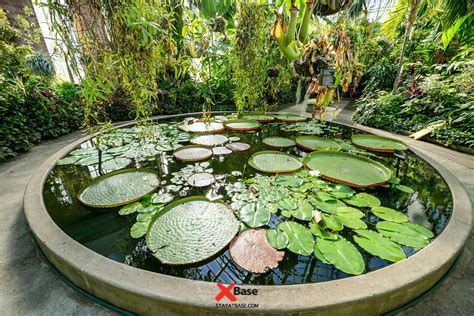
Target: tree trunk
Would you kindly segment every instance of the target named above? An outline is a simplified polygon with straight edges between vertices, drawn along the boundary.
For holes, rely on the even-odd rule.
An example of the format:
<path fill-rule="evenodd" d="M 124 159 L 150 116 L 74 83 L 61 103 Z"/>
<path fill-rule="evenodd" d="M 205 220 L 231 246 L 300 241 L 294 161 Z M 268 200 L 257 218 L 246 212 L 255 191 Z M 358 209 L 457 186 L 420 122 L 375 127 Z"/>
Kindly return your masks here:
<path fill-rule="evenodd" d="M 410 39 L 413 27 L 420 2 L 420 0 L 411 0 L 410 5 L 409 14 L 406 25 L 406 29 L 402 46 L 399 62 L 397 69 L 397 74 L 394 83 L 393 87 L 392 94 L 395 94 L 398 88 L 400 81 L 403 69 L 403 65 L 405 56 L 406 47 Z"/>

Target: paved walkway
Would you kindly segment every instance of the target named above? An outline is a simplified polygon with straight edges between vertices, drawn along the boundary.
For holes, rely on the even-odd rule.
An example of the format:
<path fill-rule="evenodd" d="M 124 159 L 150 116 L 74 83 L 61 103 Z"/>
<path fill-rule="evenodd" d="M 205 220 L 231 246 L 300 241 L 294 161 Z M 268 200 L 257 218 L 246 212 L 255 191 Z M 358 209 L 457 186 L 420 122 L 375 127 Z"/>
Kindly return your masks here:
<path fill-rule="evenodd" d="M 2 207 L 0 211 L 0 315 L 111 315 L 115 313 L 89 300 L 68 287 L 48 266 L 39 255 L 23 213 L 23 194 L 30 177 L 46 158 L 58 150 L 81 136 L 79 131 L 55 140 L 44 142 L 29 152 L 20 155 L 8 162 L 0 164 L 0 199 Z M 455 270 L 433 294 L 413 307 L 401 313 L 409 315 L 470 315 L 474 309 L 474 266 L 471 255 L 474 251 L 474 242 L 471 236 L 459 264 Z M 474 194 L 474 157 L 430 144 L 387 133 L 389 136 L 403 138 L 408 144 L 415 142 L 425 152 L 442 163 L 456 175 L 468 190 L 472 198 Z M 340 106 L 341 111 L 337 120 L 347 124 L 356 124 L 350 119 L 352 111 L 351 104 L 346 102 Z M 293 106 L 282 111 L 302 114 L 302 107 Z"/>

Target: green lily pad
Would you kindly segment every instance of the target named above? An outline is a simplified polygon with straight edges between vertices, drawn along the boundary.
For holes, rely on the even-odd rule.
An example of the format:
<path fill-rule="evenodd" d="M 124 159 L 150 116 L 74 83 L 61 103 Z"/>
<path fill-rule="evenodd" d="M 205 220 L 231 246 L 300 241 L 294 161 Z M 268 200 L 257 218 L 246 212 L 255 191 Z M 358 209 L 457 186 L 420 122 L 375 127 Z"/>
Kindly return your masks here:
<path fill-rule="evenodd" d="M 295 145 L 296 144 L 294 140 L 288 138 L 280 137 L 266 137 L 268 138 L 264 138 L 262 142 L 269 147 L 278 149 L 291 147 Z"/>
<path fill-rule="evenodd" d="M 336 215 L 337 217 L 342 223 L 345 227 L 348 227 L 352 229 L 366 229 L 367 227 L 366 223 L 360 219 L 360 218 L 364 217 L 364 213 L 363 213 L 357 209 L 350 207 L 339 207 L 336 211 Z"/>
<path fill-rule="evenodd" d="M 132 238 L 139 238 L 145 235 L 147 231 L 150 221 L 145 221 L 147 222 L 137 222 L 131 227 L 130 234 Z"/>
<path fill-rule="evenodd" d="M 341 147 L 338 143 L 330 139 L 322 138 L 315 136 L 308 135 L 304 136 L 299 136 L 295 138 L 296 144 L 301 148 L 308 151 L 323 150 L 328 150 L 339 151 Z"/>
<path fill-rule="evenodd" d="M 242 142 L 234 142 L 225 145 L 226 148 L 234 152 L 238 152 L 245 151 L 249 150 L 251 147 L 249 144 Z"/>
<path fill-rule="evenodd" d="M 119 157 L 117 157 L 108 160 L 102 163 L 102 168 L 106 170 L 112 170 L 121 169 L 127 167 L 132 161 L 131 159 Z"/>
<path fill-rule="evenodd" d="M 348 186 L 346 185 L 341 184 L 337 184 L 328 188 L 328 192 L 330 192 L 334 197 L 339 198 L 346 198 L 351 196 L 355 194 L 355 191 Z"/>
<path fill-rule="evenodd" d="M 293 188 L 301 186 L 304 182 L 305 181 L 301 178 L 297 176 L 293 175 L 278 175 L 275 179 L 275 183 L 282 186 L 287 186 Z"/>
<path fill-rule="evenodd" d="M 304 122 L 308 119 L 306 118 L 298 115 L 290 114 L 280 114 L 276 116 L 276 118 L 277 120 L 289 123 Z"/>
<path fill-rule="evenodd" d="M 389 261 L 396 262 L 400 261 L 406 258 L 406 256 L 402 249 L 395 243 L 389 239 L 384 237 L 380 234 L 376 232 L 368 230 L 354 230 L 360 236 L 354 236 L 354 241 L 361 247 L 365 250 L 371 254 L 381 258 Z"/>
<path fill-rule="evenodd" d="M 241 221 L 245 223 L 249 227 L 254 228 L 263 226 L 268 224 L 270 220 L 271 214 L 269 210 L 263 204 L 257 203 L 249 203 L 241 207 L 239 211 L 239 217 Z"/>
<path fill-rule="evenodd" d="M 147 169 L 122 169 L 124 170 L 115 171 L 98 177 L 78 195 L 79 200 L 85 205 L 96 208 L 110 208 L 125 205 L 138 200 L 143 196 L 152 192 L 158 187 L 160 182 L 158 176 L 154 171 Z"/>
<path fill-rule="evenodd" d="M 381 203 L 379 199 L 373 195 L 363 192 L 362 192 L 348 198 L 344 199 L 344 202 L 351 205 L 359 207 L 376 207 L 381 205 Z"/>
<path fill-rule="evenodd" d="M 178 129 L 179 129 L 185 132 L 196 133 L 207 133 L 205 132 L 214 133 L 219 133 L 224 132 L 225 128 L 223 124 L 219 122 L 195 122 L 191 124 L 191 123 L 182 122 L 177 124 Z"/>
<path fill-rule="evenodd" d="M 422 226 L 410 223 L 397 223 L 385 221 L 381 221 L 377 223 L 376 227 L 379 232 L 386 237 L 397 243 L 411 247 L 417 249 L 421 249 L 429 244 L 429 238 L 434 237 L 433 233 L 427 229 Z"/>
<path fill-rule="evenodd" d="M 293 217 L 294 217 L 300 220 L 307 221 L 311 220 L 313 215 L 313 208 L 311 204 L 307 201 L 303 199 L 298 201 L 297 208 L 291 211 Z"/>
<path fill-rule="evenodd" d="M 407 150 L 408 146 L 404 142 L 397 140 L 385 137 L 367 134 L 356 134 L 351 136 L 352 143 L 356 146 L 370 151 L 392 153 L 396 150 Z"/>
<path fill-rule="evenodd" d="M 298 223 L 290 221 L 286 221 L 280 223 L 276 228 L 286 233 L 288 237 L 288 244 L 287 249 L 297 254 L 308 256 L 313 252 L 314 248 L 314 240 L 310 231 L 302 225 Z"/>
<path fill-rule="evenodd" d="M 174 199 L 173 195 L 172 195 L 168 193 L 162 194 L 154 193 L 151 197 L 151 202 L 157 204 L 166 204 L 170 202 Z"/>
<path fill-rule="evenodd" d="M 298 207 L 297 206 L 296 202 L 292 199 L 288 197 L 283 199 L 278 202 L 278 205 L 281 210 L 290 211 L 294 210 Z"/>
<path fill-rule="evenodd" d="M 227 155 L 232 153 L 232 150 L 228 149 L 229 148 L 222 146 L 218 146 L 220 147 L 213 147 L 212 149 L 213 155 Z"/>
<path fill-rule="evenodd" d="M 255 169 L 262 172 L 271 173 L 282 173 L 293 172 L 301 168 L 303 165 L 299 159 L 291 155 L 282 152 L 276 151 L 262 151 L 256 153 L 252 155 L 248 161 L 249 165 Z"/>
<path fill-rule="evenodd" d="M 304 160 L 306 166 L 312 170 L 317 170 L 321 173 L 320 177 L 333 182 L 345 184 L 351 186 L 364 188 L 384 184 L 391 178 L 391 171 L 383 165 L 367 158 L 347 153 L 335 151 L 320 151 L 318 152 L 313 152 L 307 155 Z"/>
<path fill-rule="evenodd" d="M 354 245 L 341 236 L 337 240 L 317 239 L 315 247 L 327 261 L 338 269 L 348 274 L 354 275 L 358 275 L 363 273 L 365 269 L 365 263 L 363 257 Z"/>
<path fill-rule="evenodd" d="M 339 207 L 346 206 L 342 201 L 336 199 L 323 201 L 319 196 L 317 196 L 309 199 L 310 203 L 318 209 L 322 211 L 327 213 L 334 214 L 336 213 L 336 211 Z"/>
<path fill-rule="evenodd" d="M 185 146 L 181 147 L 174 151 L 173 155 L 176 159 L 187 162 L 193 162 L 197 161 L 206 160 L 212 157 L 213 153 L 211 149 L 203 146 L 193 145 L 188 145 L 190 146 Z"/>
<path fill-rule="evenodd" d="M 384 220 L 389 221 L 402 223 L 403 222 L 408 222 L 408 217 L 404 214 L 400 212 L 390 208 L 379 206 L 371 208 L 372 213 L 378 217 Z"/>
<path fill-rule="evenodd" d="M 202 135 L 196 136 L 190 139 L 190 141 L 192 144 L 204 146 L 209 147 L 219 146 L 224 144 L 228 142 L 228 138 L 226 136 L 218 134 L 213 134 L 209 135 Z"/>
<path fill-rule="evenodd" d="M 168 205 L 153 219 L 149 226 L 146 238 L 147 245 L 153 255 L 163 263 L 175 265 L 196 263 L 211 257 L 226 247 L 233 238 L 239 232 L 239 222 L 230 207 L 223 203 L 211 202 L 204 197 L 192 197 L 179 200 Z"/>
<path fill-rule="evenodd" d="M 201 172 L 203 173 L 196 173 L 190 176 L 187 180 L 188 184 L 195 187 L 204 187 L 208 186 L 212 184 L 216 181 L 215 177 L 211 174 L 206 172 Z"/>
<path fill-rule="evenodd" d="M 266 231 L 266 237 L 268 242 L 273 248 L 278 249 L 283 249 L 287 247 L 289 240 L 289 239 L 286 233 L 281 230 L 277 229 L 270 229 Z"/>
<path fill-rule="evenodd" d="M 260 114 L 250 114 L 242 116 L 242 119 L 249 120 L 253 120 L 257 121 L 261 123 L 267 123 L 272 122 L 275 120 L 274 116 L 270 115 Z"/>
<path fill-rule="evenodd" d="M 337 240 L 339 237 L 337 233 L 327 231 L 327 230 L 321 228 L 319 224 L 313 222 L 309 224 L 309 226 L 311 233 L 317 237 L 324 239 L 333 240 Z"/>
<path fill-rule="evenodd" d="M 324 225 L 329 229 L 333 231 L 338 231 L 342 230 L 344 226 L 337 216 L 330 214 L 325 214 L 323 213 L 321 214 Z"/>
<path fill-rule="evenodd" d="M 120 215 L 129 215 L 139 211 L 139 209 L 143 208 L 143 206 L 140 202 L 136 202 L 124 206 L 120 209 L 119 214 Z"/>
<path fill-rule="evenodd" d="M 257 130 L 261 128 L 261 124 L 254 120 L 250 120 L 239 119 L 235 120 L 231 120 L 224 122 L 225 128 L 226 128 L 233 131 L 248 131 Z"/>

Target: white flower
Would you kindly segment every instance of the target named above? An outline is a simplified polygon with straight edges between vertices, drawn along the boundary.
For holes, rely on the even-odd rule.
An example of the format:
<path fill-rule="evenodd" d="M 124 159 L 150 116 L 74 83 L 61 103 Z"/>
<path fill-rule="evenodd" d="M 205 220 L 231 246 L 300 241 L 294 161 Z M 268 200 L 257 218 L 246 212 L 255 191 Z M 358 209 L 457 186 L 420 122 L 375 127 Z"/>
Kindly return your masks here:
<path fill-rule="evenodd" d="M 311 176 L 319 177 L 321 173 L 319 170 L 310 170 L 309 173 Z"/>

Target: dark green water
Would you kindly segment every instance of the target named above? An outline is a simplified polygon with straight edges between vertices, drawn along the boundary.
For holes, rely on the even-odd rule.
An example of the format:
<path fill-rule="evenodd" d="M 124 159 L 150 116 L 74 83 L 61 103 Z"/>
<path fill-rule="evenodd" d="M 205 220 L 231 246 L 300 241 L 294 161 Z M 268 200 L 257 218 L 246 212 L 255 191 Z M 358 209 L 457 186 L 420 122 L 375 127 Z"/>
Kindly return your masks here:
<path fill-rule="evenodd" d="M 313 256 L 302 256 L 286 251 L 285 256 L 279 267 L 267 273 L 259 275 L 253 274 L 242 269 L 234 263 L 226 250 L 207 261 L 193 266 L 175 266 L 163 265 L 149 253 L 144 238 L 134 239 L 129 235 L 130 228 L 135 222 L 134 216 L 120 216 L 116 211 L 105 213 L 92 212 L 81 205 L 77 198 L 78 192 L 89 184 L 99 173 L 96 167 L 68 166 L 55 166 L 47 180 L 44 189 L 44 195 L 46 206 L 52 218 L 64 232 L 83 245 L 96 252 L 113 260 L 139 268 L 161 273 L 190 279 L 216 282 L 244 284 L 288 284 L 311 283 L 343 278 L 350 276 L 329 265 L 322 263 Z M 429 228 L 437 235 L 443 230 L 449 218 L 452 208 L 452 198 L 447 185 L 432 167 L 412 153 L 408 153 L 406 161 L 401 161 L 399 175 L 402 184 L 409 186 L 415 190 L 415 194 L 408 194 L 394 189 L 379 187 L 366 191 L 377 196 L 381 201 L 383 206 L 394 208 L 407 214 L 411 221 Z M 242 171 L 245 179 L 251 177 L 256 173 L 246 162 L 253 152 L 269 149 L 260 142 L 264 137 L 273 136 L 295 137 L 297 133 L 281 131 L 275 122 L 264 126 L 259 133 L 225 133 L 226 136 L 237 136 L 252 146 L 249 151 L 220 156 L 215 156 L 208 161 L 216 174 L 227 174 L 232 171 Z M 153 161 L 132 164 L 128 167 L 150 167 L 156 169 L 163 180 L 169 180 L 171 173 L 180 170 L 185 164 L 172 158 L 172 151 Z M 366 272 L 374 271 L 390 264 L 385 260 L 372 256 L 359 248 L 366 262 Z M 326 130 L 324 137 L 350 139 L 350 135 L 358 132 L 347 128 L 333 125 L 332 130 Z M 206 195 L 211 189 L 190 189 L 185 196 Z M 395 158 L 376 158 L 395 172 Z M 297 156 L 303 156 L 305 153 L 295 148 L 286 151 Z M 416 251 L 408 247 L 402 247 L 407 255 L 412 255 Z M 225 189 L 221 187 L 212 189 L 225 196 Z M 279 223 L 279 219 L 273 215 L 271 224 Z M 91 147 L 91 142 L 85 143 L 80 147 Z M 347 232 L 343 231 L 345 237 L 351 239 Z"/>

